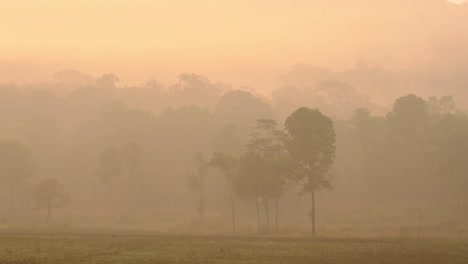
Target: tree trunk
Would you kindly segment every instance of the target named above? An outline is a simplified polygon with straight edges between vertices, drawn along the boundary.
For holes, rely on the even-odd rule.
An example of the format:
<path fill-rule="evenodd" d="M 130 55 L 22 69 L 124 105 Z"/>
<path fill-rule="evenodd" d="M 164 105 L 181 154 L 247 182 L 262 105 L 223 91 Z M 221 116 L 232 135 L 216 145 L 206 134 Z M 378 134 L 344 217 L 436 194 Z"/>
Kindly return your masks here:
<path fill-rule="evenodd" d="M 204 213 L 205 201 L 204 197 L 205 189 L 205 179 L 204 174 L 201 173 L 200 176 L 200 180 L 201 184 L 200 189 L 200 214 L 201 222 L 203 225 L 204 221 Z"/>
<path fill-rule="evenodd" d="M 132 178 L 131 181 L 131 199 L 131 221 L 134 223 L 136 220 L 136 184 L 135 179 Z"/>
<path fill-rule="evenodd" d="M 52 209 L 50 205 L 47 207 L 47 215 L 46 224 L 49 224 L 49 222 L 51 214 L 51 209 Z"/>
<path fill-rule="evenodd" d="M 266 229 L 267 233 L 269 231 L 270 221 L 269 206 L 269 202 L 268 198 L 264 198 L 263 200 L 264 204 L 266 219 Z"/>
<path fill-rule="evenodd" d="M 279 231 L 278 230 L 278 216 L 279 210 L 278 212 L 279 208 L 279 198 L 275 198 L 275 232 Z"/>
<path fill-rule="evenodd" d="M 418 239 L 422 238 L 421 237 L 421 227 L 422 217 L 421 213 L 418 213 Z"/>
<path fill-rule="evenodd" d="M 258 196 L 256 196 L 256 206 L 257 222 L 257 229 L 259 233 L 261 231 L 260 218 L 259 200 Z"/>
<path fill-rule="evenodd" d="M 15 216 L 15 202 L 14 189 L 11 183 L 9 187 L 10 195 L 10 211 L 12 220 L 14 220 Z"/>
<path fill-rule="evenodd" d="M 205 222 L 204 221 L 204 204 L 203 193 L 200 193 L 199 210 L 201 223 Z"/>
<path fill-rule="evenodd" d="M 311 192 L 311 215 L 310 213 L 311 221 L 311 229 L 312 235 L 315 235 L 316 233 L 316 216 L 315 199 L 315 192 L 313 189 Z"/>
<path fill-rule="evenodd" d="M 230 195 L 231 208 L 232 224 L 232 231 L 234 232 L 236 231 L 235 224 L 235 203 L 234 199 L 235 199 L 232 189 Z"/>

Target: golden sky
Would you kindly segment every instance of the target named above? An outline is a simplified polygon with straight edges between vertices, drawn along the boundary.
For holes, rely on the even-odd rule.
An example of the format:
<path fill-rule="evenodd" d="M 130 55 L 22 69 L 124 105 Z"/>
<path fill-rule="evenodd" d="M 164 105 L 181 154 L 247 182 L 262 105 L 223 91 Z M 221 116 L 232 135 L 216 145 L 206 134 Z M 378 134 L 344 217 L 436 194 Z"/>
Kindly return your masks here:
<path fill-rule="evenodd" d="M 50 76 L 55 71 L 66 68 L 71 68 L 94 75 L 110 72 L 117 74 L 124 83 L 140 83 L 152 77 L 165 81 L 172 79 L 180 72 L 194 72 L 238 85 L 273 85 L 275 74 L 284 71 L 293 64 L 303 62 L 335 68 L 343 68 L 351 65 L 358 59 L 395 67 L 426 63 L 434 59 L 438 50 L 451 47 L 451 38 L 468 33 L 468 9 L 466 5 L 452 5 L 443 0 L 288 0 L 225 0 L 80 0 L 0 0 L 0 80 L 28 77 L 18 71 L 34 71 L 38 77 Z"/>

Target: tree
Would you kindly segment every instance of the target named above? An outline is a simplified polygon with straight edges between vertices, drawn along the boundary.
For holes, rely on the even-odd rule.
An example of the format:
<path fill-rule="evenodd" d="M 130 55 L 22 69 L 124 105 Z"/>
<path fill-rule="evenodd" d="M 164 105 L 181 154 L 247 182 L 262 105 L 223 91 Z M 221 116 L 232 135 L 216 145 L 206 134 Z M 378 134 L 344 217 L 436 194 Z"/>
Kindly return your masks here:
<path fill-rule="evenodd" d="M 284 146 L 285 133 L 277 128 L 276 122 L 271 119 L 259 119 L 253 128 L 249 142 L 246 146 L 247 152 L 242 155 L 239 162 L 239 173 L 237 181 L 238 192 L 245 198 L 254 200 L 256 205 L 257 215 L 257 223 L 259 232 L 261 228 L 260 213 L 260 206 L 259 201 L 263 202 L 265 212 L 266 230 L 268 230 L 270 225 L 270 200 L 275 199 L 276 221 L 278 218 L 278 199 L 282 196 L 285 183 L 284 174 L 280 165 L 284 155 L 286 152 Z"/>
<path fill-rule="evenodd" d="M 235 178 L 238 172 L 238 156 L 243 152 L 243 147 L 237 135 L 237 131 L 235 125 L 231 124 L 227 124 L 216 134 L 211 141 L 211 145 L 214 152 L 209 162 L 209 166 L 219 171 L 224 178 L 229 192 L 229 200 L 231 209 L 232 227 L 234 233 L 236 229 L 236 204 L 235 206 L 236 198 L 236 194 L 234 186 Z"/>
<path fill-rule="evenodd" d="M 215 152 L 209 163 L 209 167 L 215 168 L 222 172 L 226 180 L 228 186 L 230 199 L 231 210 L 232 224 L 232 229 L 234 233 L 236 230 L 236 219 L 235 194 L 234 183 L 237 172 L 237 159 L 233 156 L 218 152 Z"/>
<path fill-rule="evenodd" d="M 133 216 L 135 216 L 136 198 L 137 190 L 136 185 L 141 175 L 142 152 L 141 147 L 136 143 L 130 142 L 119 148 L 112 146 L 105 149 L 100 156 L 100 162 L 95 172 L 96 176 L 100 178 L 103 181 L 108 181 L 123 176 L 129 184 L 131 194 L 130 198 Z"/>
<path fill-rule="evenodd" d="M 398 98 L 394 103 L 392 111 L 385 117 L 387 118 L 391 134 L 398 142 L 394 143 L 406 143 L 405 140 L 409 140 L 412 141 L 422 137 L 428 126 L 429 116 L 428 107 L 426 101 L 420 97 L 411 94 Z"/>
<path fill-rule="evenodd" d="M 112 73 L 107 73 L 96 79 L 96 86 L 107 91 L 111 91 L 115 90 L 116 86 L 116 82 L 119 82 L 119 78 L 115 75 Z"/>
<path fill-rule="evenodd" d="M 122 172 L 122 157 L 120 152 L 118 148 L 113 146 L 107 148 L 101 152 L 100 157 L 100 161 L 98 167 L 95 172 L 96 176 L 103 181 L 107 181 L 115 177 L 119 176 Z"/>
<path fill-rule="evenodd" d="M 286 134 L 277 128 L 277 124 L 275 120 L 271 119 L 258 119 L 251 135 L 250 140 L 246 147 L 249 152 L 258 153 L 264 161 L 264 175 L 262 193 L 263 201 L 265 209 L 267 225 L 267 229 L 269 229 L 269 200 L 274 198 L 275 204 L 275 227 L 277 230 L 278 224 L 278 211 L 279 207 L 278 202 L 283 193 L 285 182 L 285 168 L 283 167 L 285 159 L 286 151 L 284 144 L 286 139 Z"/>
<path fill-rule="evenodd" d="M 208 172 L 208 163 L 205 159 L 203 153 L 197 152 L 194 157 L 193 160 L 196 166 L 196 172 L 194 173 L 192 172 L 187 174 L 188 185 L 189 189 L 198 194 L 198 211 L 202 223 L 204 221 L 205 203 L 205 179 Z"/>
<path fill-rule="evenodd" d="M 100 178 L 104 181 L 124 175 L 129 180 L 133 182 L 140 173 L 142 155 L 142 151 L 139 145 L 133 142 L 130 142 L 119 148 L 112 146 L 107 148 L 101 152 L 99 165 L 95 173 Z"/>
<path fill-rule="evenodd" d="M 382 168 L 388 165 L 388 161 L 385 157 L 388 138 L 386 118 L 379 116 L 374 116 L 367 108 L 359 108 L 355 110 L 350 123 L 350 130 L 342 132 L 347 134 L 351 137 L 349 141 L 356 141 L 354 147 L 348 147 L 348 153 L 352 153 L 352 157 L 348 154 L 344 155 L 349 157 L 348 160 L 349 164 L 347 168 L 341 168 L 349 175 L 354 173 L 353 181 L 356 183 L 361 179 L 361 183 L 366 182 L 366 184 L 360 184 L 361 188 L 365 186 L 374 192 L 381 193 L 381 187 L 385 188 L 389 186 L 382 184 L 382 179 L 376 176 L 382 175 Z M 341 151 L 346 151 L 346 146 L 342 146 Z M 353 188 L 356 191 L 357 186 Z"/>
<path fill-rule="evenodd" d="M 220 83 L 214 83 L 209 80 L 203 76 L 195 74 L 191 74 L 183 73 L 178 76 L 178 82 L 173 85 L 169 87 L 169 95 L 172 96 L 171 100 L 174 105 L 182 106 L 183 105 L 197 105 L 205 107 L 212 109 L 216 103 L 222 90 L 226 88 Z"/>
<path fill-rule="evenodd" d="M 427 102 L 429 112 L 433 115 L 445 115 L 453 113 L 456 111 L 456 104 L 453 97 L 451 96 L 443 96 L 439 98 L 434 96 L 431 96 Z"/>
<path fill-rule="evenodd" d="M 233 90 L 227 92 L 221 96 L 217 105 L 214 111 L 214 114 L 217 119 L 228 124 L 232 124 L 236 126 L 239 138 L 243 141 L 249 136 L 250 128 L 255 125 L 256 120 L 262 118 L 271 118 L 272 114 L 270 105 L 264 100 L 247 91 L 237 90 Z"/>
<path fill-rule="evenodd" d="M 369 99 L 357 92 L 353 86 L 343 82 L 335 80 L 327 80 L 317 84 L 317 86 L 314 90 L 310 91 L 311 95 L 311 99 L 324 113 L 342 118 L 348 117 L 356 107 L 363 106 L 370 106 Z"/>
<path fill-rule="evenodd" d="M 220 131 L 216 134 L 215 134 L 210 143 L 214 152 L 222 153 L 228 155 L 237 157 L 243 152 L 244 148 L 238 136 L 237 129 L 235 125 L 231 124 L 227 124 L 222 127 Z"/>
<path fill-rule="evenodd" d="M 262 195 L 264 186 L 264 179 L 266 168 L 266 164 L 264 164 L 264 160 L 258 153 L 252 152 L 245 152 L 239 159 L 239 171 L 234 184 L 236 193 L 245 200 L 255 202 L 257 221 L 257 229 L 260 233 L 261 229 L 260 207 L 259 200 Z"/>
<path fill-rule="evenodd" d="M 331 189 L 332 185 L 329 178 L 329 170 L 333 163 L 335 156 L 335 135 L 333 123 L 329 117 L 325 116 L 317 109 L 312 109 L 305 107 L 299 108 L 288 117 L 285 123 L 286 130 L 289 132 L 290 138 L 287 143 L 287 148 L 295 163 L 294 174 L 291 175 L 292 179 L 302 187 L 302 192 L 309 192 L 311 196 L 311 228 L 312 234 L 316 234 L 316 216 L 315 193 L 322 188 Z"/>
<path fill-rule="evenodd" d="M 69 197 L 62 183 L 58 180 L 54 178 L 50 178 L 42 181 L 34 187 L 34 199 L 37 206 L 41 209 L 47 209 L 47 215 L 46 222 L 48 225 L 51 215 L 52 209 L 60 208 L 67 205 L 70 201 Z"/>
<path fill-rule="evenodd" d="M 468 119 L 465 115 L 459 114 L 447 114 L 447 115 L 439 119 L 432 130 L 433 136 L 433 143 L 435 144 L 434 153 L 435 169 L 442 180 L 450 185 L 450 194 L 456 197 L 457 203 L 457 214 L 459 214 L 463 211 L 462 206 L 468 197 L 466 195 L 466 187 L 468 183 L 468 177 L 467 173 L 468 169 L 468 162 L 465 161 L 468 154 Z"/>
<path fill-rule="evenodd" d="M 422 181 L 431 182 L 434 170 L 430 158 L 431 139 L 429 138 L 431 127 L 432 117 L 429 112 L 427 103 L 423 98 L 410 94 L 399 98 L 394 102 L 393 109 L 386 115 L 387 134 L 384 159 L 386 164 L 393 164 L 381 173 L 384 177 L 384 182 L 389 193 L 387 194 L 392 196 L 395 191 L 399 192 L 401 197 L 406 200 L 411 199 L 415 202 L 423 202 L 427 199 L 422 195 L 429 192 L 429 188 L 420 184 Z"/>
<path fill-rule="evenodd" d="M 132 212 L 133 216 L 135 216 L 135 210 L 137 201 L 136 199 L 136 195 L 138 191 L 136 186 L 141 177 L 141 167 L 142 151 L 139 145 L 133 142 L 128 142 L 130 143 L 125 144 L 121 149 L 122 162 L 125 169 L 127 179 L 129 182 L 131 190 L 131 194 Z"/>
<path fill-rule="evenodd" d="M 33 170 L 32 162 L 28 150 L 19 142 L 15 140 L 0 140 L 0 181 L 8 188 L 10 196 L 10 208 L 12 217 L 14 217 L 15 211 L 15 193 L 18 187 L 25 183 L 26 179 L 32 176 Z"/>

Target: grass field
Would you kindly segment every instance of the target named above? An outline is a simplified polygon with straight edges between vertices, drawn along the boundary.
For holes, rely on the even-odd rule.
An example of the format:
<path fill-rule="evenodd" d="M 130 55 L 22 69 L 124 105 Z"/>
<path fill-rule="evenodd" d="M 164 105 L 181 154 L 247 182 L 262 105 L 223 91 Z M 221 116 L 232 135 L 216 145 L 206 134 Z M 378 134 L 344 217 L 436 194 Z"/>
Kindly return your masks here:
<path fill-rule="evenodd" d="M 295 238 L 215 236 L 165 235 L 53 235 L 2 234 L 0 238 L 0 263 L 16 264 L 37 263 L 171 263 L 373 263 L 393 263 L 397 264 L 410 263 L 468 263 L 468 240 L 420 240 L 376 239 Z"/>

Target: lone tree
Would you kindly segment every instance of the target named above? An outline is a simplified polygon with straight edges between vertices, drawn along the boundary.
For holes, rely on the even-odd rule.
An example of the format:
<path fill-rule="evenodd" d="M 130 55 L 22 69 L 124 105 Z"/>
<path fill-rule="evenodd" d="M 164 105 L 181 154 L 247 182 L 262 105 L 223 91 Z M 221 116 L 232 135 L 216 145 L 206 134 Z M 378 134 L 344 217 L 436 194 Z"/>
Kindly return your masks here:
<path fill-rule="evenodd" d="M 15 140 L 0 140 L 0 183 L 5 185 L 9 192 L 11 216 L 14 217 L 15 211 L 15 195 L 16 191 L 33 173 L 33 167 L 28 150 L 19 142 Z"/>
<path fill-rule="evenodd" d="M 201 222 L 205 221 L 204 220 L 205 198 L 205 178 L 208 172 L 208 163 L 205 159 L 204 154 L 199 152 L 195 154 L 193 160 L 196 165 L 196 172 L 187 174 L 188 185 L 189 189 L 198 194 L 198 206 L 197 210 L 200 216 Z"/>
<path fill-rule="evenodd" d="M 48 225 L 51 215 L 52 209 L 60 208 L 69 204 L 70 200 L 68 195 L 62 183 L 58 180 L 54 178 L 50 178 L 42 181 L 34 187 L 34 199 L 37 206 L 41 209 L 47 209 L 47 217 L 46 222 Z"/>
<path fill-rule="evenodd" d="M 287 143 L 287 148 L 294 162 L 294 172 L 290 177 L 302 187 L 302 192 L 308 192 L 311 196 L 311 209 L 310 213 L 312 234 L 316 234 L 316 216 L 315 193 L 322 188 L 331 189 L 332 185 L 329 178 L 330 174 L 329 171 L 335 157 L 335 135 L 333 123 L 329 117 L 325 116 L 317 109 L 312 109 L 305 107 L 299 108 L 288 117 L 285 123 L 286 130 L 290 133 L 290 138 Z"/>

